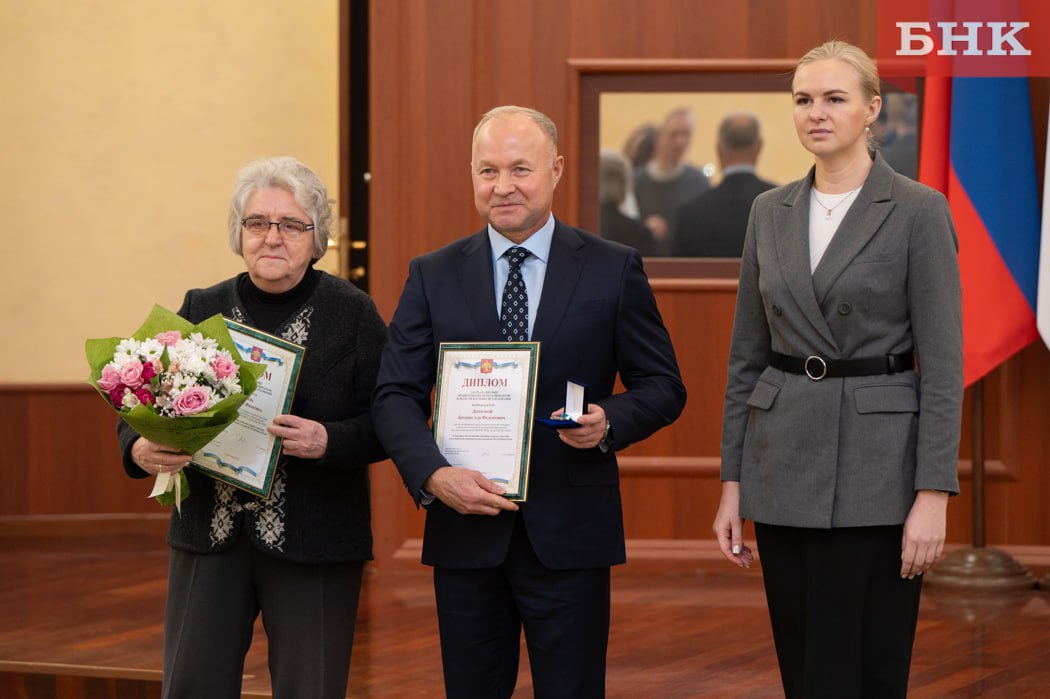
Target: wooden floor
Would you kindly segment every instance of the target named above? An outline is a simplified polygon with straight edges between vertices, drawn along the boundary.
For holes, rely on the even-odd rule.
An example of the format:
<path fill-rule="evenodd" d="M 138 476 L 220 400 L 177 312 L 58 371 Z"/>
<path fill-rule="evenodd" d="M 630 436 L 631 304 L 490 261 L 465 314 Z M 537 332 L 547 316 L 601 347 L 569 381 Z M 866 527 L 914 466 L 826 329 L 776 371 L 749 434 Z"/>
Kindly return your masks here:
<path fill-rule="evenodd" d="M 159 689 L 167 549 L 156 526 L 148 530 L 77 536 L 0 536 L 0 698 L 157 697 Z M 679 565 L 673 573 L 652 565 L 622 566 L 614 570 L 612 624 L 608 662 L 609 697 L 782 697 L 759 575 L 756 571 L 739 572 L 714 562 L 691 568 Z M 1050 697 L 1050 593 L 1038 591 L 968 600 L 927 588 L 924 594 L 912 673 L 910 697 Z M 441 675 L 431 581 L 426 569 L 366 573 L 350 679 L 350 697 L 441 697 Z M 244 697 L 269 697 L 264 635 L 257 625 L 256 639 L 245 664 Z M 524 657 L 516 697 L 532 696 Z"/>

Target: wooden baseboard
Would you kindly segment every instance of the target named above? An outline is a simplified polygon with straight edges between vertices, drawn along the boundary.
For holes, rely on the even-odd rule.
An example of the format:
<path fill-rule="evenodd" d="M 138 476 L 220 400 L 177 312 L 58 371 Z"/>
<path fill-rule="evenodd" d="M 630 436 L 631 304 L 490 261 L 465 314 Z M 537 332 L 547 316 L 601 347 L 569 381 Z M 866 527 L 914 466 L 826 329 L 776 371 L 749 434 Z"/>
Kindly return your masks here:
<path fill-rule="evenodd" d="M 163 540 L 168 528 L 169 518 L 168 513 L 146 514 L 0 516 L 0 541 L 30 541 L 43 539 L 109 536 L 143 536 Z M 628 564 L 623 571 L 638 570 L 648 572 L 663 569 L 673 572 L 700 570 L 718 572 L 726 563 L 714 539 L 628 539 L 626 543 Z M 1019 563 L 1039 576 L 1050 571 L 1050 546 L 1030 545 L 1000 545 L 996 547 L 1009 554 Z M 376 568 L 384 570 L 408 571 L 421 569 L 422 538 L 412 538 L 404 540 L 390 559 L 376 562 Z M 964 544 L 950 544 L 945 547 L 946 552 L 964 548 Z"/>
<path fill-rule="evenodd" d="M 626 543 L 628 564 L 624 567 L 624 572 L 638 571 L 652 572 L 661 568 L 669 572 L 710 571 L 738 572 L 723 558 L 716 541 L 705 539 L 628 539 Z M 1005 545 L 996 547 L 1007 552 L 1022 565 L 1036 573 L 1041 573 L 1050 570 L 1050 546 Z M 399 570 L 418 567 L 422 549 L 422 539 L 406 539 L 394 554 L 391 568 Z M 964 547 L 958 543 L 945 546 L 946 553 Z M 753 570 L 760 570 L 760 565 L 755 565 Z"/>
<path fill-rule="evenodd" d="M 58 515 L 10 515 L 0 516 L 0 540 L 28 540 L 46 538 L 60 538 L 135 535 L 158 536 L 163 537 L 167 532 L 170 515 L 167 511 L 153 514 L 128 513 L 124 514 Z"/>
<path fill-rule="evenodd" d="M 157 699 L 161 697 L 162 672 L 158 670 L 67 664 L 63 663 L 7 661 L 0 660 L 0 697 L 31 697 L 35 699 Z M 241 699 L 270 699 L 270 693 L 242 692 Z"/>

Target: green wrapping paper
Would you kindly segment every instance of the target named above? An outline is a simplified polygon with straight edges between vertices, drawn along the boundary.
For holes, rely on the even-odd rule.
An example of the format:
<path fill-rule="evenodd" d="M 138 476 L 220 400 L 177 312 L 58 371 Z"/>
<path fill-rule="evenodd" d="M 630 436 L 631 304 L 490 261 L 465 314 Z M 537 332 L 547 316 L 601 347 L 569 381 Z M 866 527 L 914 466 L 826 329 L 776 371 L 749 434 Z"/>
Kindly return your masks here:
<path fill-rule="evenodd" d="M 175 448 L 187 454 L 193 454 L 211 441 L 237 419 L 239 408 L 256 388 L 257 379 L 265 369 L 263 365 L 243 360 L 228 331 L 223 317 L 217 314 L 196 325 L 156 304 L 150 314 L 131 338 L 140 341 L 148 339 L 166 331 L 179 330 L 184 338 L 195 332 L 216 341 L 218 346 L 228 351 L 239 368 L 238 374 L 242 392 L 224 398 L 207 411 L 191 415 L 168 417 L 157 414 L 150 405 L 141 404 L 130 409 L 115 409 L 120 417 L 140 435 L 154 442 Z M 114 407 L 106 391 L 97 384 L 103 368 L 112 361 L 117 346 L 125 337 L 110 338 L 88 339 L 85 344 L 86 355 L 91 371 L 88 380 L 109 406 Z M 179 471 L 182 499 L 190 493 L 184 474 Z M 162 505 L 173 504 L 174 495 L 169 492 L 157 498 Z M 165 370 L 168 368 L 166 351 L 161 360 Z"/>

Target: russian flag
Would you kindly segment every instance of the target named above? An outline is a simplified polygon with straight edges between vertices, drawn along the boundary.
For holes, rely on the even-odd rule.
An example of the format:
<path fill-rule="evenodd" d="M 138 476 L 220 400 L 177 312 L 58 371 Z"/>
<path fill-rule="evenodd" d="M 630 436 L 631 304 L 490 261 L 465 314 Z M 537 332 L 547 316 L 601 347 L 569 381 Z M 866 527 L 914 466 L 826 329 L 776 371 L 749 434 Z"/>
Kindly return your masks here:
<path fill-rule="evenodd" d="M 1040 217 L 1028 80 L 1024 78 L 929 78 L 924 91 L 920 181 L 941 191 L 947 197 L 959 239 L 959 261 L 963 300 L 964 382 L 968 387 L 1038 337 L 1036 322 L 1040 241 Z"/>
<path fill-rule="evenodd" d="M 1037 308 L 1037 324 L 1039 332 L 1045 344 L 1050 348 L 1050 122 L 1048 122 L 1048 148 L 1044 171 L 1044 181 L 1042 225 L 1042 243 L 1040 249 L 1040 258 Z"/>

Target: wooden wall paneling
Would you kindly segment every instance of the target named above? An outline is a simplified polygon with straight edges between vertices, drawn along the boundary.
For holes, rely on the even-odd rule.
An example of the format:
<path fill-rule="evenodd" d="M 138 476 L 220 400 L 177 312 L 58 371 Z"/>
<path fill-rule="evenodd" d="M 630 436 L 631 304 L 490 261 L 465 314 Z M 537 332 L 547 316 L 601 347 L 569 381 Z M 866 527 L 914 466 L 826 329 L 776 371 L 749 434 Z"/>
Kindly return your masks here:
<path fill-rule="evenodd" d="M 473 5 L 467 0 L 385 2 L 381 0 L 371 3 L 371 169 L 372 293 L 383 316 L 389 319 L 395 307 L 412 257 L 434 249 L 478 227 L 472 199 L 469 174 L 470 129 L 475 120 L 474 97 Z"/>
<path fill-rule="evenodd" d="M 476 119 L 475 96 L 474 3 L 468 0 L 386 2 L 379 0 L 371 2 L 371 207 L 370 213 L 371 291 L 381 314 L 389 321 L 399 297 L 411 258 L 441 246 L 479 227 L 473 203 L 469 169 L 471 128 Z M 422 513 L 416 511 L 391 461 L 372 466 L 373 520 L 377 562 L 389 558 L 409 540 L 422 536 Z"/>
<path fill-rule="evenodd" d="M 985 377 L 985 450 L 986 454 L 985 529 L 988 544 L 1047 545 L 1050 541 L 1050 521 L 1042 514 L 1050 489 L 1050 432 L 1045 428 L 1046 416 L 1050 414 L 1050 397 L 1046 389 L 1050 384 L 1050 353 L 1038 340 Z M 972 543 L 971 407 L 968 390 L 963 412 L 963 432 L 960 451 L 960 495 L 949 504 L 948 540 L 960 543 Z"/>
<path fill-rule="evenodd" d="M 685 410 L 676 422 L 646 440 L 619 453 L 626 534 L 631 539 L 695 539 L 705 537 L 720 495 L 719 463 L 722 403 L 726 380 L 726 363 L 735 302 L 736 282 L 731 280 L 675 280 L 659 279 L 652 282 L 661 314 L 671 334 L 680 368 L 689 393 Z"/>
<path fill-rule="evenodd" d="M 125 476 L 120 460 L 115 432 L 116 416 L 88 385 L 48 385 L 0 386 L 0 437 L 5 437 L 2 476 L 4 484 L 0 488 L 0 515 L 92 514 L 105 513 L 154 513 L 162 510 L 146 497 L 151 486 L 147 480 L 135 481 Z"/>
<path fill-rule="evenodd" d="M 413 542 L 422 538 L 425 519 L 425 511 L 416 508 L 391 460 L 371 466 L 373 545 L 376 564 L 381 567 L 407 546 L 417 546 Z M 413 561 L 418 563 L 418 555 Z"/>
<path fill-rule="evenodd" d="M 1012 479 L 991 481 L 986 490 L 987 537 L 989 542 L 1026 544 L 1047 543 L 1050 531 L 1045 514 L 1047 500 L 1050 495 L 1050 436 L 1047 429 L 1047 417 L 1050 413 L 1050 351 L 1038 340 L 995 371 L 1000 385 L 996 393 L 998 405 L 986 415 L 986 440 L 989 433 L 999 436 L 999 458 L 1005 463 Z"/>
<path fill-rule="evenodd" d="M 2 389 L 0 394 L 0 450 L 2 467 L 0 471 L 0 514 L 23 514 L 30 499 L 30 473 L 34 465 L 30 458 L 29 441 L 29 417 L 25 408 L 24 392 Z"/>
<path fill-rule="evenodd" d="M 1050 429 L 1047 424 L 1050 417 L 1050 351 L 1039 339 L 1021 353 L 1015 361 L 1019 378 L 1020 394 L 1016 403 L 1017 461 L 1022 471 L 1014 490 L 1024 494 L 1024 502 L 1010 506 L 1010 529 L 1001 533 L 995 541 L 1023 544 L 1044 545 L 1050 544 L 1050 519 L 1047 515 L 1047 503 L 1050 499 Z"/>

